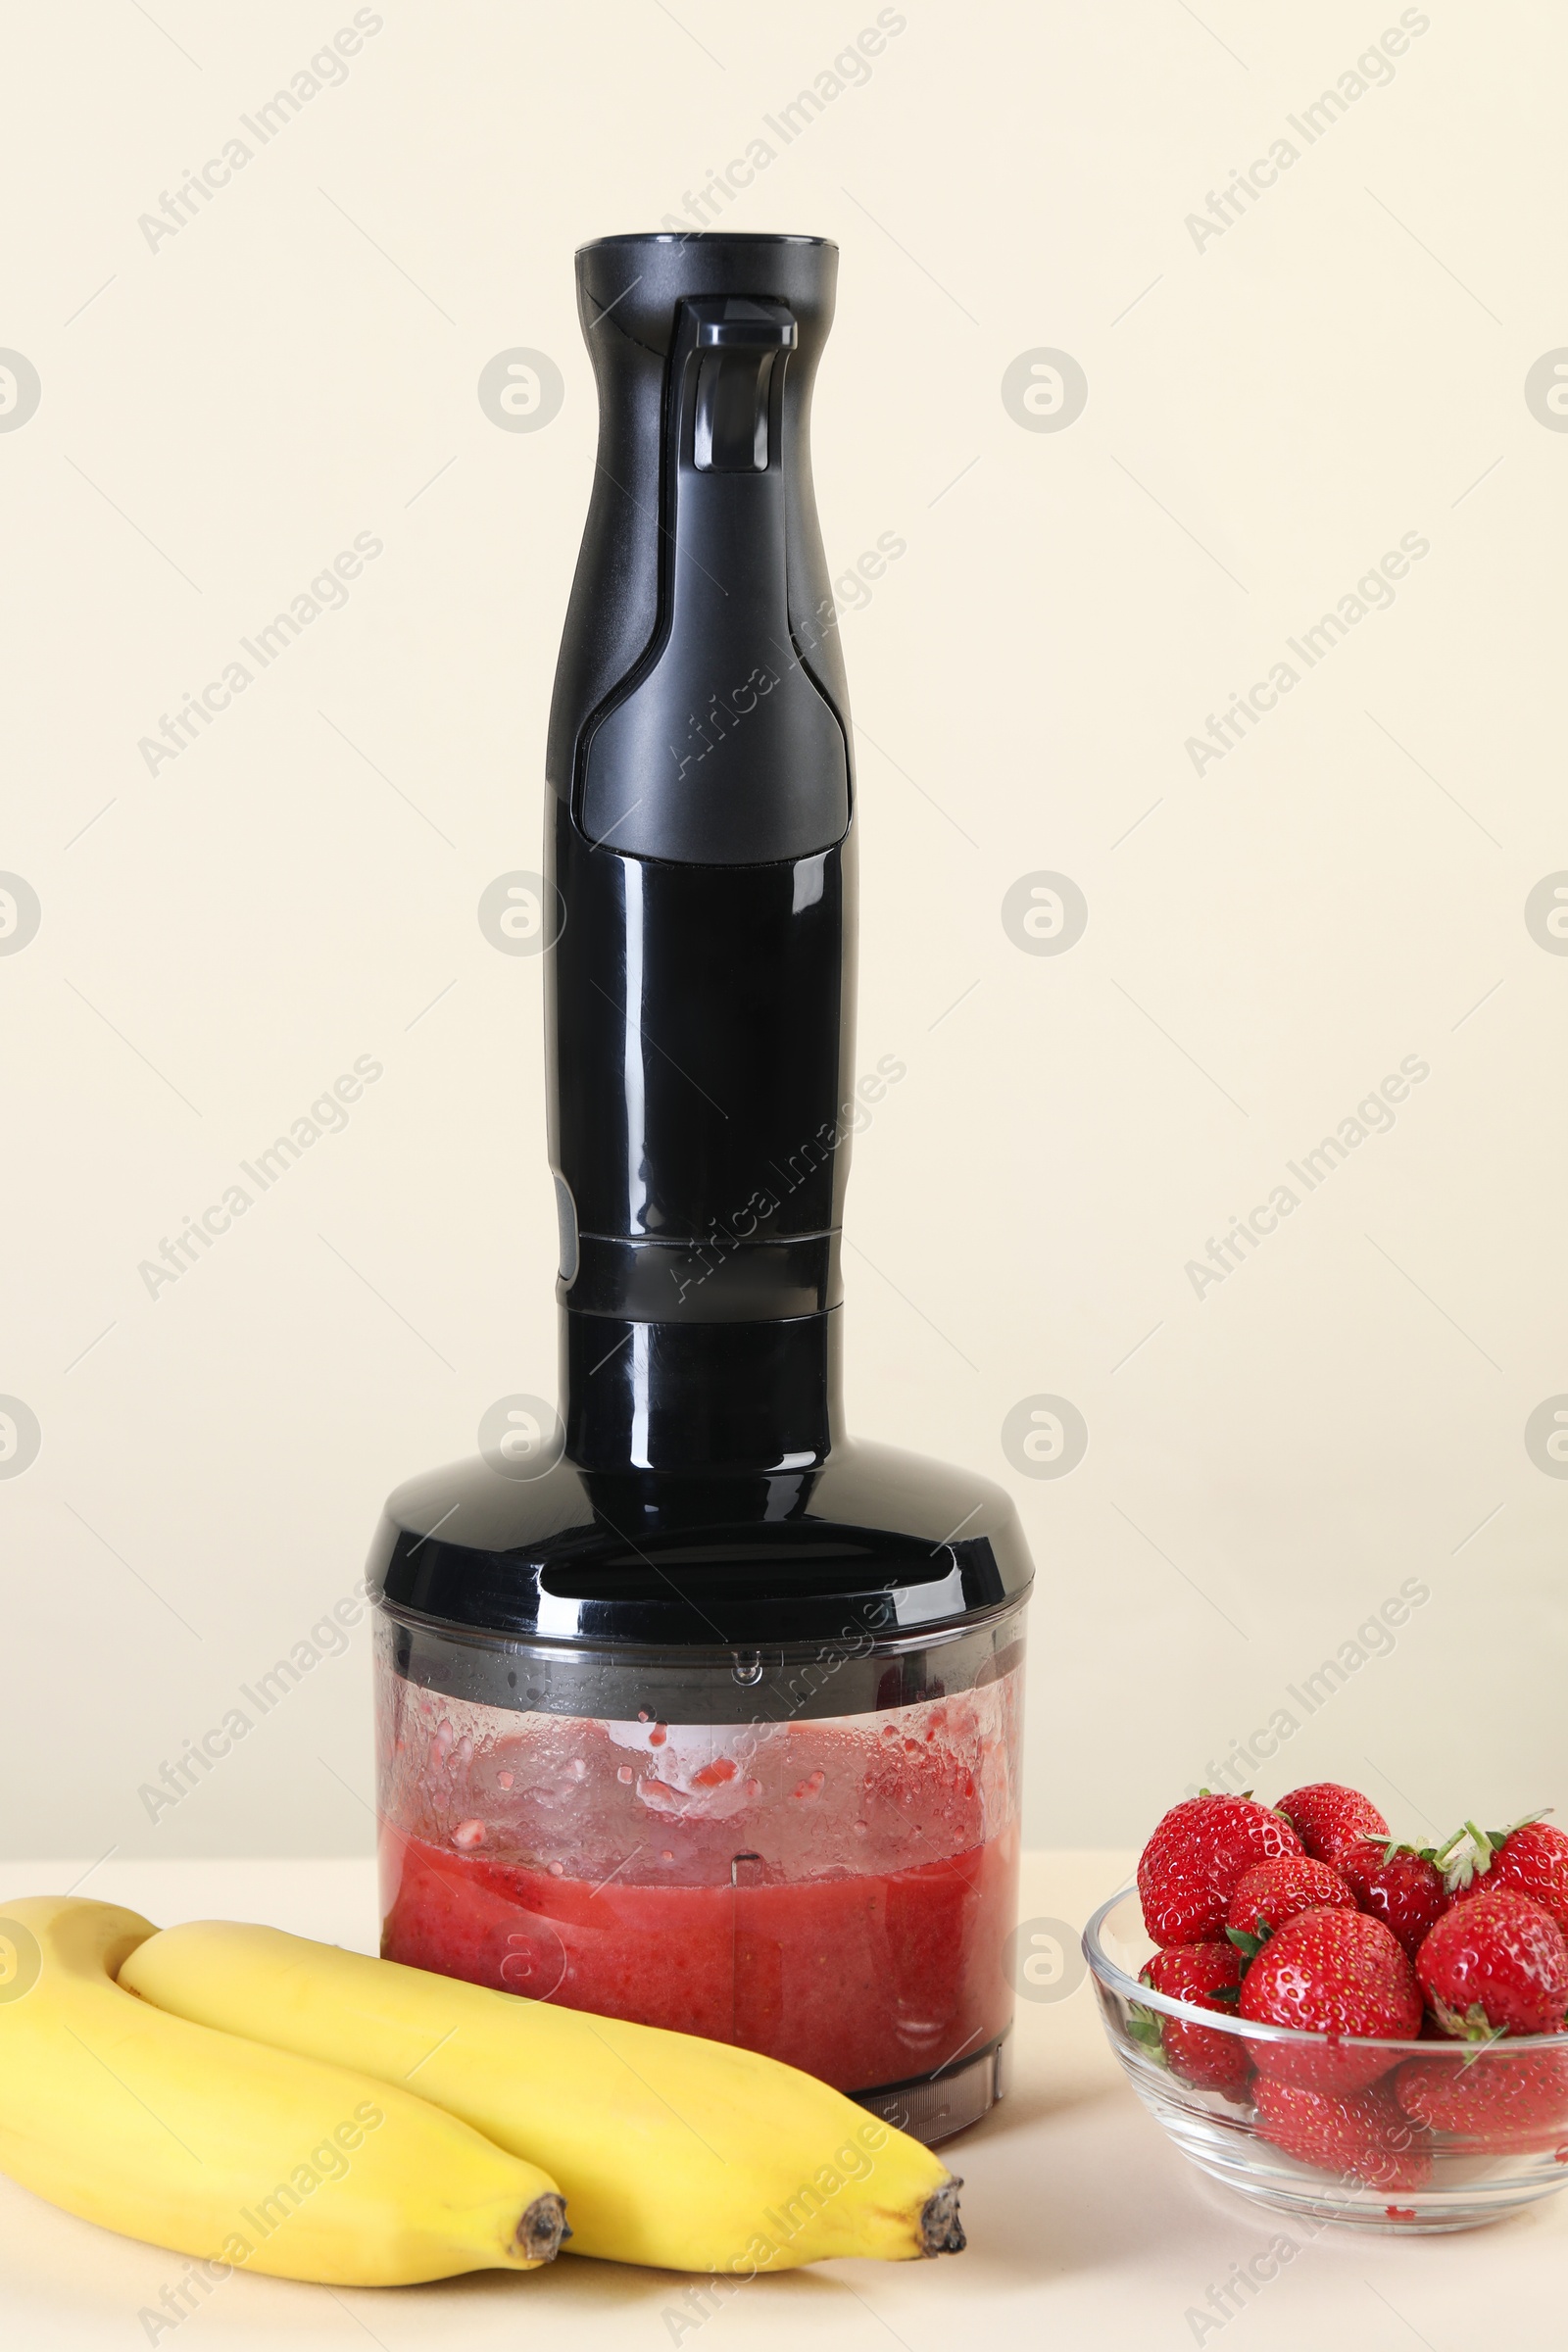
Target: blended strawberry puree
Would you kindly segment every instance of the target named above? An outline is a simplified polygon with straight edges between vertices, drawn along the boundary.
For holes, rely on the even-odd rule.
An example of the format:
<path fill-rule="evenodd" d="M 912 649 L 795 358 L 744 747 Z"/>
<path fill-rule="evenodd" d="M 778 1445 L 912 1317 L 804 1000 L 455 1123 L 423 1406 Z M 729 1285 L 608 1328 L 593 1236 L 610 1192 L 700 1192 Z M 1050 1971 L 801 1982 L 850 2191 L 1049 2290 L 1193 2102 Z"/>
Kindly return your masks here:
<path fill-rule="evenodd" d="M 796 2065 L 848 2091 L 922 2077 L 982 2048 L 1007 2027 L 1013 2003 L 1003 1949 L 1014 1921 L 1018 1843 L 1014 1775 L 1015 1677 L 947 1699 L 865 1717 L 761 1726 L 669 1726 L 510 1713 L 434 1694 L 389 1677 L 383 1687 L 383 1954 L 398 1961 L 583 2009 L 739 2043 Z"/>

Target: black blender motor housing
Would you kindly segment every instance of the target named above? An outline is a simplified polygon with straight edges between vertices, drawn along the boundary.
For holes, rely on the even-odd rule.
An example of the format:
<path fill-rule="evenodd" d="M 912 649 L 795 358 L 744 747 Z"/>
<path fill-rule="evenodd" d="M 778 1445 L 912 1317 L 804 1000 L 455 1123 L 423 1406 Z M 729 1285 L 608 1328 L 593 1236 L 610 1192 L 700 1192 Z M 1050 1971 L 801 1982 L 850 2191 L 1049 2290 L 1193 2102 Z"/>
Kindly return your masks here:
<path fill-rule="evenodd" d="M 638 1654 L 658 1673 L 658 1714 L 694 1723 L 867 1712 L 937 1695 L 1014 1663 L 1032 1570 L 1011 1498 L 989 1481 L 844 1434 L 840 1402 L 841 1222 L 856 1103 L 854 767 L 846 681 L 809 469 L 811 386 L 832 318 L 837 249 L 807 236 L 662 235 L 607 237 L 577 254 L 580 316 L 598 382 L 601 431 L 592 498 L 558 667 L 548 748 L 547 867 L 558 898 L 546 965 L 550 1152 L 559 1199 L 563 1452 L 523 1479 L 477 1460 L 415 1480 L 390 1498 L 369 1565 L 391 1622 L 394 1671 L 423 1687 L 514 1706 L 634 1717 Z M 968 2054 L 949 2090 L 978 2113 L 992 2096 L 992 2053 Z M 549 1675 L 503 1666 L 507 1640 L 552 1650 Z"/>

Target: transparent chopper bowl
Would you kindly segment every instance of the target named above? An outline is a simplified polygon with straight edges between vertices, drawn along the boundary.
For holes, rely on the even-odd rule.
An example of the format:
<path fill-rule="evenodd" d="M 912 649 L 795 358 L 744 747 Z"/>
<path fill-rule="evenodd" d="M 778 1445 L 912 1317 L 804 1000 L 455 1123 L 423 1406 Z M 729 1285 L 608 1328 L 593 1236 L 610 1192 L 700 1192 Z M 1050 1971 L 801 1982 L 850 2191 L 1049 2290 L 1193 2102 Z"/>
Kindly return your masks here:
<path fill-rule="evenodd" d="M 800 1688 L 800 1661 L 784 1653 L 617 1653 L 599 1682 L 615 1713 L 556 1712 L 538 1699 L 581 1698 L 582 1650 L 488 1641 L 481 1681 L 493 1690 L 502 1660 L 534 1703 L 502 1705 L 430 1686 L 475 1687 L 473 1637 L 454 1635 L 446 1672 L 440 1636 L 421 1631 L 422 1682 L 399 1672 L 395 1628 L 383 1610 L 376 1667 L 385 1953 L 532 1996 L 756 2047 L 858 2093 L 925 2082 L 996 2055 L 1011 2019 L 1005 1949 L 1016 1912 L 1021 1671 L 1015 1619 L 991 1642 L 889 1641 L 889 1653 L 920 1650 L 920 1699 L 849 1715 L 803 1714 L 784 1694 Z M 667 1720 L 660 1707 L 693 1703 L 717 1720 Z M 811 1703 L 829 1703 L 819 1651 Z"/>

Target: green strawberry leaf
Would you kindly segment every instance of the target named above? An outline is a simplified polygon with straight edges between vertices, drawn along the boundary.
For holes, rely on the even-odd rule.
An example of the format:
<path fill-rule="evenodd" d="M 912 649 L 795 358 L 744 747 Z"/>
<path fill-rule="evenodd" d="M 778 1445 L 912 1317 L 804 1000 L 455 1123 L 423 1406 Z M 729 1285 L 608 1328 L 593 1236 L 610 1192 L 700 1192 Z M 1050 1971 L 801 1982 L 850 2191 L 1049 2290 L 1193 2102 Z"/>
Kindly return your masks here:
<path fill-rule="evenodd" d="M 1156 2014 L 1139 2004 L 1131 2004 L 1129 2009 L 1128 2028 L 1129 2035 L 1147 2055 L 1162 2065 L 1166 2064 L 1163 2047 L 1161 2020 Z"/>
<path fill-rule="evenodd" d="M 1491 1833 L 1491 1840 L 1494 1846 L 1500 1846 L 1515 1830 L 1531 1825 L 1544 1819 L 1553 1809 L 1547 1806 L 1529 1813 L 1512 1823 L 1500 1833 Z"/>
<path fill-rule="evenodd" d="M 1474 2003 L 1461 2014 L 1436 1994 L 1432 2001 L 1433 2011 L 1444 2032 L 1452 2037 L 1480 2045 L 1494 2041 L 1505 2036 L 1506 2029 L 1494 2026 L 1479 2003 Z"/>
<path fill-rule="evenodd" d="M 1225 1933 L 1227 1938 L 1241 1955 L 1245 1963 L 1250 1963 L 1261 1949 L 1273 1930 L 1259 1918 L 1258 1923 L 1259 1933 L 1251 1934 L 1239 1929 L 1227 1927 Z"/>

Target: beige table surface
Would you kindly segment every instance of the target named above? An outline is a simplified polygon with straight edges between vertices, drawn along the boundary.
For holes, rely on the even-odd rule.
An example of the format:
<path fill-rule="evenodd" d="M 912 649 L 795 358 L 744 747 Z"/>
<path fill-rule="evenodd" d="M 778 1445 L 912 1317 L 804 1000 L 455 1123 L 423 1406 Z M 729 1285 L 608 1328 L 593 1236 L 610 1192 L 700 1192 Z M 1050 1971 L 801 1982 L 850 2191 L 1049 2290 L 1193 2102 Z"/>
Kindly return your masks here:
<path fill-rule="evenodd" d="M 944 2150 L 963 2179 L 968 2250 L 960 2259 L 888 2266 L 855 2261 L 756 2280 L 697 2329 L 678 2327 L 687 2278 L 563 2257 L 550 2271 L 392 2290 L 335 2290 L 235 2275 L 158 2344 L 179 2347 L 286 2343 L 295 2351 L 553 2345 L 656 2352 L 674 2343 L 819 2352 L 945 2352 L 957 2345 L 1064 2347 L 1064 2352 L 1150 2352 L 1200 2342 L 1242 2352 L 1405 2352 L 1561 2344 L 1568 2199 L 1550 2198 L 1511 2221 L 1453 2236 L 1391 2242 L 1333 2229 L 1308 2241 L 1300 2225 L 1277 2224 L 1302 2241 L 1295 2259 L 1252 2300 L 1216 2326 L 1208 2292 L 1268 2242 L 1274 2227 L 1187 2166 L 1134 2100 L 1106 2047 L 1091 1987 L 1081 1983 L 1066 1997 L 1019 2002 L 1015 2088 L 991 2117 Z M 182 2275 L 180 2258 L 81 2224 L 0 2178 L 0 2344 L 25 2352 L 128 2351 L 150 2339 L 137 2315 Z M 368 1861 L 110 1862 L 95 1869 L 80 1890 L 131 1905 L 163 1923 L 203 1915 L 258 1919 L 352 1947 L 375 1948 L 374 1870 Z M 1079 1852 L 1025 1856 L 1023 1916 L 1081 1923 L 1129 1874 L 1129 1856 Z M 70 1888 L 86 1865 L 28 1863 L 0 1865 L 0 1900 Z"/>

